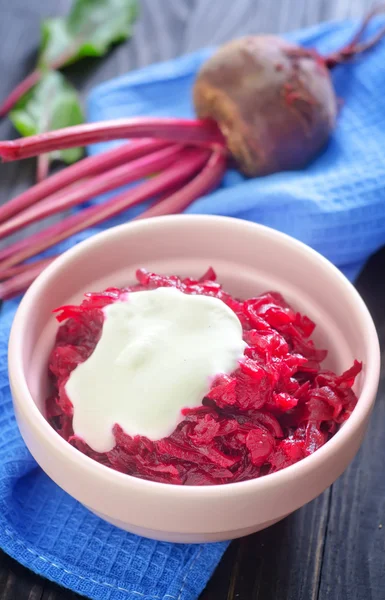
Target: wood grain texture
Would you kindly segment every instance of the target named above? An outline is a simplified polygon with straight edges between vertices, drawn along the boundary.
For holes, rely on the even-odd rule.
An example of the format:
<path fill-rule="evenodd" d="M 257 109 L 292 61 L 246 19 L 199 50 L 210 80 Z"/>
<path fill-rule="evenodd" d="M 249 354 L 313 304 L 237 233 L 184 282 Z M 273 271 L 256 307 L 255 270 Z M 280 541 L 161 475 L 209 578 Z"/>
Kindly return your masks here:
<path fill-rule="evenodd" d="M 384 429 L 385 417 L 385 372 L 383 367 L 377 400 L 366 437 L 356 458 L 347 470 L 332 487 L 332 497 L 326 532 L 325 549 L 320 581 L 319 600 L 383 600 L 385 596 L 385 570 L 384 566 L 385 546 L 385 480 L 383 476 L 384 468 L 385 433 Z M 383 358 L 385 346 L 385 314 L 384 297 L 385 249 L 371 259 L 357 282 L 357 287 L 364 298 L 375 320 L 380 340 Z"/>
<path fill-rule="evenodd" d="M 270 600 L 317 600 L 319 582 L 329 504 L 330 489 L 320 497 L 288 518 L 268 529 L 233 543 L 202 596 L 202 600 L 237 600 L 241 599 Z"/>
<path fill-rule="evenodd" d="M 385 388 L 382 380 L 378 401 L 368 435 L 361 451 L 352 465 L 334 486 L 320 497 L 288 518 L 265 531 L 235 542 L 229 548 L 200 600 L 385 600 L 385 483 L 382 477 L 385 440 L 383 426 L 385 415 Z M 87 60 L 66 70 L 84 97 L 95 84 L 153 62 L 164 60 L 249 33 L 266 32 L 280 33 L 315 24 L 325 20 L 360 17 L 372 2 L 366 0 L 141 0 L 141 14 L 132 40 L 116 48 L 103 61 Z M 38 44 L 40 20 L 47 16 L 62 14 L 68 10 L 72 0 L 0 0 L 0 96 L 4 97 L 32 68 Z M 79 597 L 33 574 L 0 552 L 0 600 L 74 600 Z M 385 267 L 385 249 L 371 260 L 358 282 L 358 287 L 372 311 L 380 334 L 381 342 L 385 344 Z M 35 162 L 29 160 L 0 166 L 0 202 L 4 202 L 33 183 Z M 0 139 L 11 138 L 16 134 L 7 120 L 0 123 Z"/>

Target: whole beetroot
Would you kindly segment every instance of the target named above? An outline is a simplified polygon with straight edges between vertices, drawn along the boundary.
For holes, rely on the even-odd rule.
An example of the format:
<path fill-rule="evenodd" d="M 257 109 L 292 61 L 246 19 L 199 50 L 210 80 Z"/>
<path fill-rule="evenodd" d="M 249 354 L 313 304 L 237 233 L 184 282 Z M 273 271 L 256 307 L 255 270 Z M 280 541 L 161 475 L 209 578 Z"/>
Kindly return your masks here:
<path fill-rule="evenodd" d="M 323 147 L 335 125 L 337 113 L 337 100 L 326 64 L 312 53 L 274 36 L 249 36 L 231 42 L 221 47 L 203 66 L 198 74 L 193 91 L 194 104 L 198 116 L 202 118 L 212 117 L 218 124 L 226 139 L 229 150 L 236 160 L 240 169 L 249 176 L 262 175 L 277 171 L 299 168 L 303 166 Z"/>
<path fill-rule="evenodd" d="M 240 170 L 248 176 L 258 176 L 280 171 L 302 168 L 322 149 L 335 125 L 337 114 L 337 99 L 330 76 L 330 68 L 371 47 L 384 35 L 383 29 L 368 42 L 360 44 L 359 40 L 368 22 L 379 9 L 378 7 L 368 15 L 360 29 L 348 45 L 332 55 L 324 58 L 316 52 L 288 42 L 277 36 L 266 35 L 248 36 L 223 45 L 211 58 L 204 63 L 197 76 L 193 91 L 193 99 L 198 118 L 212 118 L 217 123 Z"/>

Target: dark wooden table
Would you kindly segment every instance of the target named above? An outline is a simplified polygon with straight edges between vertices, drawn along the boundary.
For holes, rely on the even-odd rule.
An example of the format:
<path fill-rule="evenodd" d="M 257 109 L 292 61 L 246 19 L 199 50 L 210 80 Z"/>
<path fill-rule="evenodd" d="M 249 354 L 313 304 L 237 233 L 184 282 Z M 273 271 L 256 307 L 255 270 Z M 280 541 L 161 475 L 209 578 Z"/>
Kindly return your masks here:
<path fill-rule="evenodd" d="M 385 600 L 385 386 L 382 378 L 377 402 L 368 434 L 357 458 L 341 478 L 320 497 L 275 526 L 252 536 L 232 543 L 203 594 L 200 600 Z M 237 36 L 254 32 L 282 32 L 314 24 L 327 19 L 358 17 L 368 8 L 369 0 L 142 0 L 140 17 L 132 40 L 113 50 L 104 61 L 85 61 L 67 72 L 85 95 L 95 84 L 149 63 L 170 58 L 206 45 L 217 44 Z M 72 0 L 0 0 L 0 97 L 4 96 L 30 69 L 35 59 L 41 18 L 67 12 Z M 79 597 L 33 574 L 0 552 L 0 600 L 73 600 Z M 383 346 L 385 341 L 385 249 L 371 259 L 357 282 L 357 286 L 372 312 Z M 33 183 L 33 161 L 1 165 L 0 178 L 0 202 L 4 202 Z M 0 124 L 0 139 L 14 137 L 14 132 L 7 121 Z"/>

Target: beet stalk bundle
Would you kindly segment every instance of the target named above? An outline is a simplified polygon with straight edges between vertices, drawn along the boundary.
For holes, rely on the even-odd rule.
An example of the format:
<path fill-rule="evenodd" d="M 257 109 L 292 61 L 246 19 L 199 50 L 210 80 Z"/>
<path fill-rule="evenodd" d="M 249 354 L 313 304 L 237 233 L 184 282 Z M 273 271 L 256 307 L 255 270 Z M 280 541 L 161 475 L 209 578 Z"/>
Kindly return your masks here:
<path fill-rule="evenodd" d="M 7 236 L 33 222 L 80 204 L 96 195 L 140 180 L 137 185 L 100 204 L 86 208 L 24 240 L 10 244 L 0 251 L 0 299 L 22 292 L 44 267 L 46 263 L 29 263 L 17 271 L 18 265 L 74 234 L 99 223 L 145 200 L 152 200 L 153 204 L 139 218 L 182 212 L 196 199 L 219 186 L 229 160 L 234 161 L 240 171 L 251 178 L 279 171 L 302 168 L 317 155 L 327 141 L 336 123 L 338 104 L 330 74 L 332 68 L 373 47 L 385 34 L 385 26 L 366 42 L 361 39 L 368 23 L 383 7 L 378 7 L 368 14 L 357 33 L 346 46 L 327 56 L 321 56 L 315 49 L 307 49 L 271 35 L 249 36 L 224 45 L 204 63 L 197 75 L 193 90 L 193 99 L 198 119 L 147 118 L 126 119 L 81 125 L 15 140 L 0 142 L 0 156 L 4 162 L 104 141 L 127 139 L 134 140 L 94 157 L 86 158 L 41 182 L 0 207 L 0 238 Z"/>

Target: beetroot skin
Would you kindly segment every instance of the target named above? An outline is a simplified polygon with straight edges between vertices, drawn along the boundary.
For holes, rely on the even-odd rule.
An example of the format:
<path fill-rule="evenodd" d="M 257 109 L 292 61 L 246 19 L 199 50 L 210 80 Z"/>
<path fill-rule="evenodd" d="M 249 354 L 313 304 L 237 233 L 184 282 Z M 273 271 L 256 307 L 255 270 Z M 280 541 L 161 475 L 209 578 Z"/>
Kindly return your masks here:
<path fill-rule="evenodd" d="M 248 176 L 259 176 L 274 172 L 302 168 L 322 149 L 335 125 L 337 114 L 337 100 L 328 68 L 324 59 L 314 51 L 287 42 L 276 36 L 259 35 L 242 38 L 225 44 L 208 60 L 204 63 L 195 81 L 193 95 L 196 112 L 199 118 L 211 118 L 216 121 L 240 170 Z"/>
<path fill-rule="evenodd" d="M 103 292 L 86 294 L 81 306 L 64 306 L 55 311 L 59 322 L 65 321 L 59 328 L 49 362 L 52 392 L 46 403 L 47 419 L 55 430 L 74 447 L 102 464 L 127 474 L 159 482 L 190 485 L 214 485 L 247 480 L 280 470 L 313 453 L 329 439 L 349 416 L 358 401 L 352 387 L 356 376 L 361 370 L 361 363 L 355 361 L 353 366 L 340 376 L 320 366 L 327 352 L 316 348 L 310 337 L 316 325 L 308 318 L 294 311 L 279 293 L 269 292 L 247 300 L 236 299 L 224 291 L 215 280 L 215 272 L 211 269 L 199 280 L 162 276 L 142 270 L 137 271 L 138 284 L 124 289 L 110 288 Z M 188 294 L 202 294 L 216 297 L 224 301 L 239 317 L 247 344 L 243 360 L 234 374 L 218 376 L 199 408 L 184 410 L 184 418 L 170 437 L 155 441 L 139 436 L 133 438 L 126 434 L 117 423 L 114 428 L 116 446 L 108 453 L 98 454 L 73 434 L 72 423 L 73 407 L 65 392 L 65 384 L 72 370 L 91 355 L 100 337 L 103 324 L 103 307 L 119 299 L 122 293 L 153 289 L 165 286 L 173 286 Z"/>
<path fill-rule="evenodd" d="M 361 41 L 367 27 L 374 16 L 385 9 L 381 4 L 372 8 L 353 37 L 345 46 L 326 56 L 322 56 L 314 49 L 309 49 L 290 43 L 279 37 L 271 35 L 248 36 L 228 43 L 219 48 L 202 66 L 194 83 L 193 98 L 198 117 L 212 119 L 216 122 L 239 169 L 248 176 L 258 176 L 281 171 L 302 168 L 313 159 L 326 143 L 336 122 L 338 104 L 330 74 L 331 69 L 374 47 L 385 36 L 385 26 L 378 30 L 371 38 Z"/>

